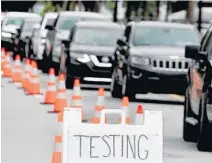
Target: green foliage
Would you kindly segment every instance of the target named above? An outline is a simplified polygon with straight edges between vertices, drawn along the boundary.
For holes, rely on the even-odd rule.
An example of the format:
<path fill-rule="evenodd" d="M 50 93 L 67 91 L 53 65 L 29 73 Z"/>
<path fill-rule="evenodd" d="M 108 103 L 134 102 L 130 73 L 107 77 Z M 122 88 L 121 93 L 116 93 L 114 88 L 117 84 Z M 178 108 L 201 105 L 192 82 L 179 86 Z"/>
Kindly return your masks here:
<path fill-rule="evenodd" d="M 46 5 L 41 14 L 43 16 L 48 12 L 55 12 L 56 11 L 56 7 L 53 5 L 51 1 L 47 1 L 46 4 Z"/>

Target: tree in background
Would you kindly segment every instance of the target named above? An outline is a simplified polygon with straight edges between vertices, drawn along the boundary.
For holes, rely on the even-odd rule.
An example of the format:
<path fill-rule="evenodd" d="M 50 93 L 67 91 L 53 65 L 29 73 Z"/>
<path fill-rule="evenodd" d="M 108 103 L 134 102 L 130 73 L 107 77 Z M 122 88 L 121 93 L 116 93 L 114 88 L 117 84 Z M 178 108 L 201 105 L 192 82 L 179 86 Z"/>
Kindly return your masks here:
<path fill-rule="evenodd" d="M 56 7 L 53 5 L 52 1 L 48 1 L 47 3 L 46 1 L 46 5 L 41 14 L 43 16 L 48 12 L 55 12 L 56 11 Z"/>

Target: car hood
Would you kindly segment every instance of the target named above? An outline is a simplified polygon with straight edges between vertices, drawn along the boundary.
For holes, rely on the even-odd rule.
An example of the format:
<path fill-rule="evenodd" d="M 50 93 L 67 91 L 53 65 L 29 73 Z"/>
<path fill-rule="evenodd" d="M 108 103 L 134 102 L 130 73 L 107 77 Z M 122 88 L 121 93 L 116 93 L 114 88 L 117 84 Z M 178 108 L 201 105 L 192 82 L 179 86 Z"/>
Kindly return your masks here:
<path fill-rule="evenodd" d="M 16 29 L 20 28 L 19 27 L 15 25 L 5 25 L 2 30 L 4 32 L 11 33 L 15 33 L 18 31 Z"/>
<path fill-rule="evenodd" d="M 112 56 L 115 50 L 115 47 L 111 47 L 95 46 L 89 46 L 81 45 L 71 44 L 70 51 L 74 52 L 83 53 L 91 54 L 99 56 Z"/>
<path fill-rule="evenodd" d="M 31 37 L 33 32 L 31 31 L 27 31 L 29 32 L 22 32 L 21 35 L 22 38 Z"/>
<path fill-rule="evenodd" d="M 133 55 L 147 56 L 160 57 L 167 57 L 171 56 L 180 57 L 184 57 L 185 55 L 185 48 L 184 46 L 178 47 L 161 46 L 141 46 L 137 47 L 133 47 L 130 49 L 130 53 Z"/>

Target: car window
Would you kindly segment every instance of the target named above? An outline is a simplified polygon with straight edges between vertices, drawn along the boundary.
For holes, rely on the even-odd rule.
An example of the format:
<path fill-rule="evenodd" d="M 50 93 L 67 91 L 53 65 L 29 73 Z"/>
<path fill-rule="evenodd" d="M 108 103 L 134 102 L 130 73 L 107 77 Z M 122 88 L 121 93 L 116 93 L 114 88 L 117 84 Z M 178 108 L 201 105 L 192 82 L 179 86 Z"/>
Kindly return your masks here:
<path fill-rule="evenodd" d="M 184 28 L 179 28 L 161 27 L 146 26 L 144 27 L 136 27 L 134 35 L 133 44 L 136 46 L 148 45 L 165 46 L 176 46 L 195 45 L 199 45 L 200 41 L 199 33 L 194 29 Z"/>
<path fill-rule="evenodd" d="M 22 22 L 23 22 L 23 18 L 17 17 L 8 17 L 8 18 L 5 25 L 14 25 L 21 26 Z"/>
<path fill-rule="evenodd" d="M 82 27 L 77 29 L 74 35 L 73 42 L 76 44 L 84 45 L 99 46 L 115 46 L 116 44 L 116 40 L 121 37 L 122 32 L 123 31 L 118 28 L 99 28 L 95 27 L 91 28 Z"/>
<path fill-rule="evenodd" d="M 53 25 L 56 19 L 57 18 L 53 19 L 55 18 L 48 18 L 46 24 L 47 25 Z"/>
<path fill-rule="evenodd" d="M 57 23 L 56 28 L 56 29 L 61 30 L 71 30 L 71 29 L 74 25 L 75 23 L 79 21 L 79 18 L 78 17 L 74 17 L 60 16 Z"/>

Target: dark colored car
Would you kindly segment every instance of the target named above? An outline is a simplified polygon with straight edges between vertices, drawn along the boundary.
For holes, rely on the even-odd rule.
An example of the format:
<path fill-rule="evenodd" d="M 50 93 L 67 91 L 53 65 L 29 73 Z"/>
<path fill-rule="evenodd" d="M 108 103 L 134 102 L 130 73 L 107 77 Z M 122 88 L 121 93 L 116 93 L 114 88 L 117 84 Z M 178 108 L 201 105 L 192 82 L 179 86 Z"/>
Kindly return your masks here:
<path fill-rule="evenodd" d="M 4 19 L 2 23 L 1 41 L 1 46 L 6 48 L 6 50 L 11 51 L 13 51 L 13 41 L 14 35 L 18 34 L 17 33 L 17 29 L 20 29 L 21 25 L 23 24 L 24 20 L 29 19 L 37 19 L 41 20 L 43 18 L 39 15 L 34 13 L 20 12 L 7 12 L 4 17 Z"/>
<path fill-rule="evenodd" d="M 46 43 L 45 45 L 44 56 L 46 59 L 46 61 L 43 61 L 48 65 L 47 67 L 47 71 L 49 66 L 53 65 L 57 71 L 59 68 L 60 59 L 61 51 L 61 41 L 64 40 L 68 39 L 68 37 L 70 33 L 70 31 L 76 22 L 86 20 L 95 20 L 110 21 L 110 19 L 101 14 L 97 13 L 87 12 L 72 12 L 66 11 L 64 12 L 60 12 L 59 11 L 58 16 L 53 26 L 47 26 L 47 28 L 49 31 L 47 35 Z"/>
<path fill-rule="evenodd" d="M 212 151 L 212 22 L 202 40 L 200 47 L 194 46 L 186 46 L 186 52 L 185 56 L 193 60 L 191 65 L 189 68 L 187 76 L 187 87 L 185 95 L 183 130 L 183 137 L 185 141 L 197 142 L 197 147 L 199 151 Z"/>
<path fill-rule="evenodd" d="M 162 22 L 152 21 L 143 21 L 139 22 L 130 22 L 126 27 L 123 38 L 117 41 L 117 47 L 114 55 L 112 76 L 111 89 L 111 93 L 113 97 L 117 97 L 128 96 L 130 100 L 134 100 L 137 93 L 146 93 L 150 92 L 157 93 L 177 93 L 181 94 L 184 92 L 186 85 L 186 73 L 191 60 L 184 57 L 185 45 L 190 44 L 199 45 L 200 41 L 199 33 L 193 25 Z"/>
<path fill-rule="evenodd" d="M 20 54 L 22 59 L 26 57 L 34 57 L 31 55 L 33 55 L 31 38 L 33 33 L 33 27 L 35 24 L 39 24 L 41 20 L 39 19 L 28 19 L 24 20 L 20 28 L 21 29 L 17 29 L 17 32 L 14 38 L 13 44 L 14 50 L 14 57 L 17 53 Z"/>
<path fill-rule="evenodd" d="M 83 21 L 78 23 L 74 26 L 69 38 L 68 41 L 63 42 L 65 45 L 66 50 L 62 53 L 61 60 L 60 69 L 62 72 L 66 72 L 66 86 L 70 89 L 72 86 L 74 77 L 80 77 L 82 83 L 101 82 L 106 83 L 110 82 L 111 66 L 112 57 L 115 49 L 116 42 L 123 32 L 124 28 L 120 25 L 112 22 L 90 21 Z"/>

